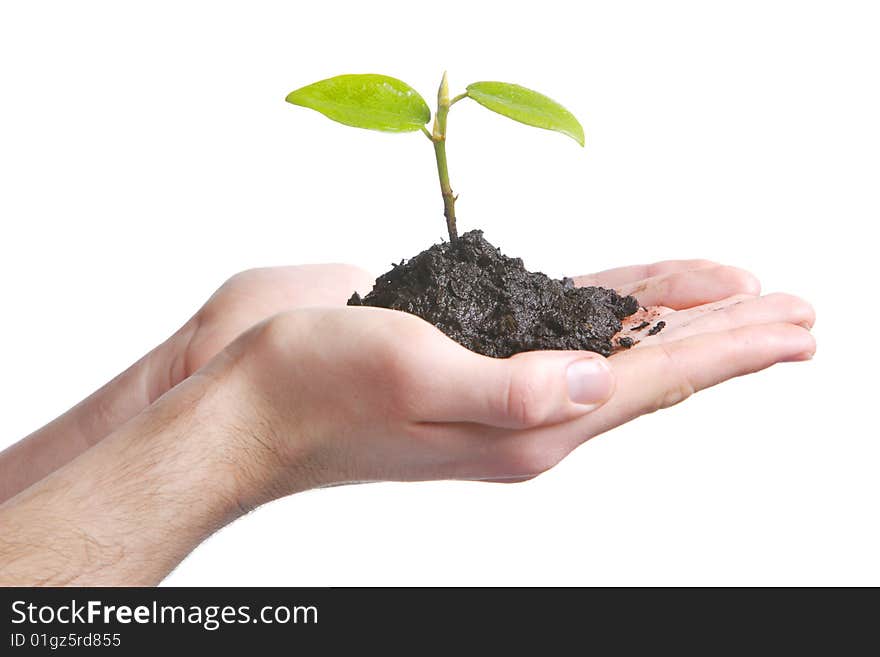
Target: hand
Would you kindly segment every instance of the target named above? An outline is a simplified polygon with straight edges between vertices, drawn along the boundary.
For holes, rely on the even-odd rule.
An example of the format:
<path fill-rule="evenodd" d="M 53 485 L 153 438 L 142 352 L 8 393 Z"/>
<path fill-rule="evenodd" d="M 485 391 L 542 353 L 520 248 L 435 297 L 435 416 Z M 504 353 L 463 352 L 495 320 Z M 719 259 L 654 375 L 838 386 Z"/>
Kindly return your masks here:
<path fill-rule="evenodd" d="M 180 331 L 185 338 L 174 341 L 175 349 L 168 359 L 170 370 L 166 376 L 158 377 L 153 399 L 157 397 L 200 368 L 243 332 L 265 319 L 284 311 L 308 306 L 344 306 L 354 291 L 366 292 L 371 288 L 374 280 L 370 274 L 355 266 L 343 264 L 321 264 L 252 269 L 238 273 L 224 283 Z"/>
<path fill-rule="evenodd" d="M 372 285 L 372 278 L 364 271 L 349 265 L 308 265 L 250 270 L 234 276 L 221 287 L 202 308 L 171 337 L 110 382 L 64 414 L 0 454 L 0 502 L 16 494 L 98 443 L 204 365 L 238 335 L 260 321 L 281 311 L 310 305 L 342 306 L 354 290 L 364 291 Z"/>
<path fill-rule="evenodd" d="M 806 327 L 812 323 L 812 311 L 804 302 L 781 294 L 758 299 L 755 279 L 742 271 L 701 262 L 680 262 L 608 272 L 580 280 L 638 293 L 650 314 L 666 318 L 667 329 L 606 360 L 586 352 L 533 352 L 496 360 L 469 352 L 415 316 L 374 308 L 302 308 L 281 313 L 247 331 L 208 363 L 95 446 L 0 506 L 0 524 L 10 529 L 0 547 L 0 580 L 8 584 L 151 584 L 159 581 L 202 540 L 246 510 L 270 499 L 306 488 L 379 479 L 403 480 L 449 478 L 520 481 L 548 469 L 585 440 L 637 416 L 679 402 L 693 391 L 782 361 L 808 359 L 816 346 Z M 66 436 L 70 414 L 44 430 L 45 446 L 33 441 L 6 462 L 29 465 L 28 449 L 44 460 L 60 452 L 51 435 Z M 222 331 L 203 333 L 206 354 L 222 341 Z M 234 293 L 227 302 L 231 318 L 243 318 L 234 309 L 243 298 Z M 10 466 L 10 475 L 24 469 Z"/>
<path fill-rule="evenodd" d="M 627 320 L 621 334 L 639 340 L 632 349 L 614 354 L 610 359 L 618 384 L 618 393 L 602 408 L 572 426 L 567 447 L 576 447 L 582 440 L 599 434 L 634 418 L 679 403 L 695 392 L 735 376 L 756 372 L 779 362 L 808 360 L 814 355 L 816 345 L 810 331 L 816 318 L 810 304 L 795 296 L 779 293 L 760 296 L 760 284 L 754 276 L 742 270 L 702 260 L 664 262 L 649 266 L 627 267 L 576 278 L 576 284 L 615 287 L 621 294 L 634 294 L 646 308 Z M 655 336 L 647 336 L 649 328 L 633 332 L 644 321 L 667 323 Z M 535 440 L 545 440 L 547 432 L 534 435 Z"/>
<path fill-rule="evenodd" d="M 601 284 L 635 292 L 651 306 L 641 314 L 665 318 L 667 328 L 630 350 L 617 353 L 606 361 L 617 380 L 616 390 L 603 407 L 602 358 L 585 352 L 533 352 L 506 359 L 491 359 L 465 350 L 428 324 L 405 313 L 369 308 L 295 310 L 275 317 L 239 339 L 206 373 L 217 377 L 220 370 L 236 370 L 248 425 L 259 428 L 256 442 L 246 450 L 257 461 L 258 480 L 271 482 L 265 491 L 253 487 L 243 503 L 248 506 L 304 488 L 367 480 L 464 479 L 522 481 L 548 469 L 585 440 L 641 415 L 677 403 L 695 391 L 778 362 L 810 358 L 816 345 L 807 328 L 812 322 L 812 310 L 805 302 L 782 294 L 759 298 L 757 281 L 745 272 L 700 261 L 681 261 L 609 272 L 579 279 L 580 284 Z M 590 404 L 573 403 L 568 387 L 568 367 L 583 358 L 593 365 Z"/>
<path fill-rule="evenodd" d="M 95 444 L 120 425 L 141 411 L 204 365 L 239 335 L 256 324 L 282 311 L 311 306 L 343 306 L 355 290 L 366 290 L 372 286 L 373 278 L 365 271 L 352 265 L 338 264 L 322 264 L 252 269 L 236 274 L 226 281 L 193 316 L 170 338 L 116 379 L 87 399 L 77 415 L 77 427 L 82 430 L 88 443 Z M 101 412 L 94 412 L 95 405 Z"/>
<path fill-rule="evenodd" d="M 814 310 L 808 303 L 797 297 L 785 294 L 760 295 L 760 283 L 748 272 L 702 260 L 665 261 L 649 266 L 627 267 L 575 278 L 575 283 L 580 286 L 597 285 L 614 288 L 621 294 L 636 296 L 642 305 L 641 309 L 623 322 L 624 328 L 615 338 L 628 337 L 634 341 L 633 350 L 674 343 L 685 338 L 714 333 L 717 347 L 721 348 L 738 334 L 731 329 L 766 326 L 764 330 L 756 329 L 757 334 L 765 336 L 774 330 L 773 324 L 784 323 L 811 329 L 815 320 Z M 803 357 L 811 356 L 816 344 L 810 341 Z M 662 321 L 662 329 L 651 336 L 651 329 Z M 620 351 L 612 357 L 622 357 L 626 352 Z"/>

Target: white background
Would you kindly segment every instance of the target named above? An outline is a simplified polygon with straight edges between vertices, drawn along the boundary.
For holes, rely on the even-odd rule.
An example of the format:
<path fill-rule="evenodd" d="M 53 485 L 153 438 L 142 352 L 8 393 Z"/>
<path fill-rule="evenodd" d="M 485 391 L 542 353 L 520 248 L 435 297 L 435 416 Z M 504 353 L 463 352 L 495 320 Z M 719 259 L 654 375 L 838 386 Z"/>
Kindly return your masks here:
<path fill-rule="evenodd" d="M 166 581 L 170 584 L 340 585 L 393 584 L 880 584 L 878 509 L 877 355 L 866 339 L 877 330 L 876 224 L 880 218 L 880 53 L 876 2 L 412 2 L 9 2 L 0 4 L 0 390 L 3 448 L 66 409 L 166 337 L 230 274 L 251 266 L 330 261 L 354 262 L 378 273 L 442 237 L 444 229 L 431 149 L 419 134 L 389 135 L 346 128 L 282 101 L 292 88 L 342 72 L 381 72 L 404 79 L 430 98 L 445 67 L 455 94 L 473 80 L 515 81 L 557 98 L 581 118 L 587 133 L 586 151 L 559 135 L 526 128 L 463 101 L 450 116 L 449 157 L 462 228 L 483 227 L 489 239 L 533 268 L 558 276 L 674 257 L 705 257 L 751 269 L 767 290 L 798 293 L 816 304 L 819 351 L 812 363 L 786 365 L 712 389 L 669 411 L 646 417 L 589 442 L 553 471 L 527 484 L 508 486 L 471 483 L 382 484 L 309 492 L 265 507 L 212 537 Z"/>

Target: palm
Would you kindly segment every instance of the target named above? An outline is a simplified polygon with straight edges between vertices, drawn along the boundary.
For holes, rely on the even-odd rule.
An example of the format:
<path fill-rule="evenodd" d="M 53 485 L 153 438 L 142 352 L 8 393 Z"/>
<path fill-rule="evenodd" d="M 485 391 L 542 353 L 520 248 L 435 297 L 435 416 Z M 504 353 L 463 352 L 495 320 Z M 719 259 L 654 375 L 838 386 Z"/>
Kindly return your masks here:
<path fill-rule="evenodd" d="M 703 334 L 714 335 L 719 347 L 733 339 L 737 330 L 766 325 L 771 332 L 774 324 L 790 324 L 810 328 L 814 320 L 813 308 L 804 301 L 788 294 L 773 294 L 760 297 L 760 284 L 752 275 L 742 270 L 699 260 L 661 262 L 654 265 L 627 267 L 575 278 L 579 286 L 600 285 L 613 288 L 622 294 L 633 294 L 643 306 L 636 314 L 626 319 L 618 338 L 628 337 L 634 341 L 634 350 L 667 345 Z M 650 336 L 652 328 L 662 321 L 663 329 Z M 627 352 L 620 350 L 613 358 L 621 358 Z"/>
<path fill-rule="evenodd" d="M 781 361 L 810 359 L 816 345 L 808 330 L 814 322 L 814 311 L 807 302 L 787 294 L 760 295 L 759 282 L 747 272 L 705 261 L 670 261 L 648 266 L 629 267 L 576 278 L 576 284 L 612 287 L 622 293 L 636 295 L 644 308 L 625 322 L 620 336 L 632 337 L 636 342 L 631 349 L 618 351 L 610 357 L 617 380 L 617 393 L 604 406 L 575 423 L 569 450 L 586 439 L 641 415 L 678 403 L 693 393 L 731 378 L 758 371 Z M 661 331 L 651 336 L 648 328 L 633 330 L 645 321 L 667 323 Z"/>
<path fill-rule="evenodd" d="M 636 296 L 644 307 L 626 321 L 618 337 L 631 337 L 635 344 L 629 349 L 620 349 L 610 357 L 617 384 L 616 392 L 603 406 L 573 421 L 521 431 L 471 424 L 471 437 L 477 446 L 506 435 L 513 445 L 523 445 L 526 452 L 540 455 L 542 465 L 536 471 L 548 468 L 587 439 L 648 413 L 677 403 L 694 392 L 734 377 L 760 370 L 782 361 L 809 358 L 815 346 L 809 331 L 815 317 L 808 303 L 790 295 L 776 294 L 761 297 L 758 281 L 745 271 L 708 262 L 691 260 L 627 267 L 575 278 L 576 285 L 598 285 Z M 194 319 L 196 327 L 184 356 L 187 374 L 194 371 L 252 325 L 283 311 L 305 306 L 342 306 L 354 290 L 364 292 L 373 284 L 370 274 L 347 265 L 318 265 L 254 270 L 234 276 L 208 302 Z M 650 336 L 648 327 L 637 329 L 645 320 L 653 327 L 660 321 L 666 322 L 662 330 Z M 525 476 L 502 479 L 508 482 L 530 478 Z M 452 424 L 453 430 L 461 431 L 460 423 Z"/>
<path fill-rule="evenodd" d="M 722 349 L 737 337 L 735 330 L 767 324 L 764 336 L 770 336 L 776 323 L 798 324 L 808 328 L 813 322 L 813 311 L 807 303 L 788 295 L 759 296 L 759 284 L 751 275 L 741 270 L 700 260 L 662 262 L 653 265 L 625 267 L 575 278 L 577 285 L 598 285 L 636 296 L 645 308 L 626 320 L 619 337 L 630 337 L 635 343 L 632 350 L 617 352 L 612 360 L 633 360 L 636 352 L 652 346 L 671 345 L 686 338 L 702 334 L 714 335 L 713 346 Z M 354 290 L 365 292 L 373 282 L 369 273 L 351 265 L 329 264 L 253 269 L 234 276 L 216 292 L 194 318 L 195 328 L 184 357 L 187 375 L 199 368 L 240 334 L 255 324 L 275 314 L 298 307 L 343 305 Z M 665 321 L 664 329 L 651 337 L 648 328 L 633 330 L 646 320 L 652 328 L 658 321 Z"/>
<path fill-rule="evenodd" d="M 617 384 L 615 393 L 603 406 L 570 422 L 518 432 L 477 427 L 471 438 L 493 441 L 507 437 L 528 454 L 538 454 L 542 465 L 535 471 L 545 471 L 586 440 L 621 425 L 637 417 L 678 403 L 693 393 L 729 379 L 757 371 L 786 360 L 801 360 L 811 357 L 816 345 L 808 330 L 814 321 L 813 309 L 801 299 L 781 293 L 760 297 L 758 280 L 746 272 L 704 261 L 669 261 L 647 266 L 627 267 L 575 278 L 578 286 L 598 285 L 636 296 L 644 307 L 626 322 L 618 337 L 632 337 L 636 342 L 631 349 L 620 349 L 610 357 Z M 644 322 L 667 324 L 653 336 L 647 335 L 649 329 L 634 330 Z M 488 480 L 514 482 L 532 478 L 524 476 Z"/>

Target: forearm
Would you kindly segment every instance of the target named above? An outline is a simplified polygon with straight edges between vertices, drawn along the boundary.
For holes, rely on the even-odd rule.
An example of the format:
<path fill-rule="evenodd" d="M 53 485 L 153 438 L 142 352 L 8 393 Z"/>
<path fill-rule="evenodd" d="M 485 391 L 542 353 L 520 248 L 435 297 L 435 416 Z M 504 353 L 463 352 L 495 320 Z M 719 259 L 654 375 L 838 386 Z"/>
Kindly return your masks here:
<path fill-rule="evenodd" d="M 179 357 L 195 329 L 194 322 L 190 321 L 170 338 L 84 400 L 51 422 L 0 453 L 0 504 L 61 467 L 104 438 L 149 405 L 165 391 L 184 378 L 187 364 Z"/>
<path fill-rule="evenodd" d="M 218 378 L 195 375 L 88 451 L 0 506 L 0 583 L 7 585 L 154 585 L 169 573 L 191 550 L 215 530 L 234 519 L 248 503 L 254 469 L 242 463 L 236 427 L 241 427 L 241 393 L 225 374 Z"/>

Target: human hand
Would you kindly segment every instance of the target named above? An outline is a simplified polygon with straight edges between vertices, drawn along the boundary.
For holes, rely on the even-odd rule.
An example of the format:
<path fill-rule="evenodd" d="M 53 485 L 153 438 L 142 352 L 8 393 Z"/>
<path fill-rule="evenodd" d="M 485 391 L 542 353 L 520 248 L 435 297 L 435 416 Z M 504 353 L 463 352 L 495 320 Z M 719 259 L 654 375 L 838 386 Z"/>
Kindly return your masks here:
<path fill-rule="evenodd" d="M 694 390 L 783 361 L 809 358 L 815 345 L 806 327 L 812 323 L 812 310 L 802 301 L 781 294 L 759 299 L 754 279 L 742 271 L 696 263 L 664 263 L 649 268 L 617 270 L 583 280 L 638 293 L 650 312 L 669 319 L 668 329 L 606 359 L 586 352 L 533 352 L 497 360 L 471 353 L 416 316 L 375 308 L 303 308 L 278 314 L 244 333 L 210 362 L 95 446 L 0 506 L 0 523 L 11 529 L 0 551 L 4 583 L 85 584 L 156 583 L 210 533 L 259 503 L 303 489 L 358 481 L 454 478 L 518 482 L 546 470 L 587 439 L 638 416 L 680 401 Z M 67 435 L 66 427 L 57 425 L 54 434 Z M 24 448 L 19 463 L 30 463 Z"/>
<path fill-rule="evenodd" d="M 373 278 L 365 271 L 352 265 L 340 264 L 319 264 L 250 269 L 236 274 L 223 283 L 201 308 L 171 337 L 119 376 L 71 411 L 77 431 L 81 431 L 86 444 L 94 444 L 194 373 L 242 333 L 256 324 L 278 313 L 297 308 L 313 306 L 343 306 L 355 290 L 366 290 L 372 286 Z"/>
<path fill-rule="evenodd" d="M 342 306 L 354 290 L 366 291 L 372 284 L 371 275 L 351 265 L 327 264 L 255 269 L 237 274 L 220 287 L 204 306 L 172 336 L 114 379 L 73 408 L 0 454 L 0 466 L 6 475 L 0 478 L 0 502 L 16 494 L 101 441 L 201 367 L 241 333 L 267 317 L 288 309 L 313 305 Z"/>
<path fill-rule="evenodd" d="M 168 360 L 172 370 L 159 383 L 159 395 L 200 368 L 243 332 L 265 319 L 287 310 L 312 306 L 344 306 L 354 291 L 366 292 L 372 287 L 373 277 L 367 272 L 353 265 L 341 264 L 320 264 L 250 269 L 234 275 L 221 286 L 179 332 L 184 337 L 174 341 L 175 349 Z"/>
<path fill-rule="evenodd" d="M 745 270 L 724 266 L 704 260 L 661 261 L 653 265 L 618 268 L 596 274 L 576 277 L 575 284 L 579 286 L 597 285 L 616 289 L 620 294 L 636 296 L 642 305 L 639 311 L 623 321 L 623 328 L 615 339 L 630 338 L 635 349 L 673 343 L 684 338 L 741 328 L 785 322 L 810 330 L 815 320 L 814 310 L 806 301 L 794 296 L 780 293 L 760 296 L 760 282 Z M 663 326 L 651 336 L 652 329 L 661 322 Z M 812 342 L 809 356 L 816 347 Z M 623 356 L 622 350 L 613 356 Z"/>
<path fill-rule="evenodd" d="M 609 359 L 617 378 L 618 390 L 629 394 L 616 394 L 610 402 L 589 417 L 572 424 L 568 440 L 562 449 L 579 445 L 578 436 L 592 437 L 641 415 L 679 403 L 695 392 L 732 377 L 755 372 L 779 362 L 809 360 L 817 346 L 809 331 L 815 320 L 815 313 L 809 303 L 795 296 L 779 293 L 760 296 L 760 284 L 754 276 L 742 270 L 702 260 L 664 261 L 655 265 L 621 268 L 575 279 L 577 285 L 601 285 L 615 288 L 622 294 L 634 294 L 646 308 L 626 320 L 620 335 L 632 337 L 637 341 L 633 348 L 613 354 Z M 660 321 L 666 322 L 663 330 L 650 337 L 648 328 L 632 331 L 645 321 L 654 326 Z M 547 439 L 547 433 L 537 432 L 535 440 Z"/>
<path fill-rule="evenodd" d="M 590 405 L 572 403 L 567 388 L 567 367 L 583 357 L 595 366 L 606 361 L 588 352 L 532 352 L 505 359 L 491 359 L 465 350 L 419 318 L 376 308 L 311 309 L 281 314 L 242 337 L 205 371 L 211 376 L 232 377 L 246 410 L 241 421 L 255 428 L 256 442 L 247 437 L 248 471 L 260 473 L 242 496 L 248 506 L 304 488 L 371 480 L 472 479 L 495 481 L 523 481 L 551 467 L 584 441 L 640 415 L 677 403 L 695 391 L 778 362 L 808 358 L 816 347 L 807 327 L 812 323 L 812 310 L 805 302 L 782 294 L 759 299 L 756 280 L 743 271 L 692 261 L 654 265 L 653 269 L 614 270 L 579 282 L 638 289 L 653 316 L 666 318 L 667 329 L 606 360 L 617 381 L 616 390 L 603 406 L 601 367 L 595 371 L 594 400 Z"/>

